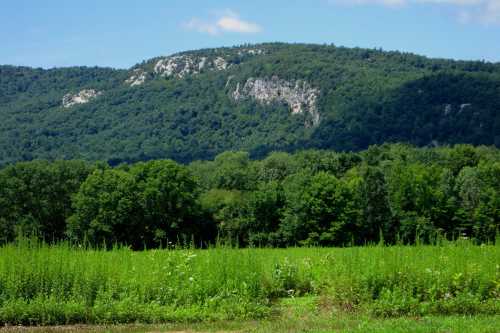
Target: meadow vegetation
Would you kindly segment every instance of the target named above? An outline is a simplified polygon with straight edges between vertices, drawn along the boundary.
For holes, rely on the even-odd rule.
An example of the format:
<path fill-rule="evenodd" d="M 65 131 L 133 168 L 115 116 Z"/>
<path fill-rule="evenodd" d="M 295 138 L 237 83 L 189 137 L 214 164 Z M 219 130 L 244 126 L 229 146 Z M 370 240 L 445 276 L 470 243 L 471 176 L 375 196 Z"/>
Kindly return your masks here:
<path fill-rule="evenodd" d="M 208 249 L 160 249 L 136 252 L 124 247 L 103 250 L 72 246 L 68 244 L 47 245 L 33 241 L 22 241 L 15 244 L 4 245 L 0 250 L 0 324 L 47 325 L 85 323 L 97 324 L 187 322 L 263 319 L 276 316 L 282 299 L 292 300 L 307 296 L 313 299 L 311 306 L 332 314 L 354 314 L 379 318 L 394 318 L 404 316 L 418 317 L 432 315 L 500 315 L 500 245 L 474 246 L 469 240 L 435 245 L 395 246 L 374 246 L 343 248 L 238 249 L 221 246 Z"/>

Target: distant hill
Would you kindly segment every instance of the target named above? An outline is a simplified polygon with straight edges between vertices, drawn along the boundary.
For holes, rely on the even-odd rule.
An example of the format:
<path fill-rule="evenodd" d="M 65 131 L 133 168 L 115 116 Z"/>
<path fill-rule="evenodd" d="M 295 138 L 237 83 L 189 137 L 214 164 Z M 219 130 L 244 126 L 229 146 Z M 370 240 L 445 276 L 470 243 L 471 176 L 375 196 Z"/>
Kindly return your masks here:
<path fill-rule="evenodd" d="M 291 151 L 302 148 L 330 148 L 338 150 L 361 150 L 372 144 L 387 142 L 407 142 L 421 146 L 460 143 L 483 144 L 500 146 L 500 64 L 427 58 L 407 53 L 316 45 L 273 43 L 192 51 L 151 59 L 126 70 L 80 67 L 44 70 L 24 67 L 0 66 L 0 165 L 22 160 L 80 158 L 88 160 L 106 160 L 113 164 L 160 158 L 172 158 L 181 162 L 211 158 L 225 150 L 247 150 L 256 158 L 274 150 Z"/>

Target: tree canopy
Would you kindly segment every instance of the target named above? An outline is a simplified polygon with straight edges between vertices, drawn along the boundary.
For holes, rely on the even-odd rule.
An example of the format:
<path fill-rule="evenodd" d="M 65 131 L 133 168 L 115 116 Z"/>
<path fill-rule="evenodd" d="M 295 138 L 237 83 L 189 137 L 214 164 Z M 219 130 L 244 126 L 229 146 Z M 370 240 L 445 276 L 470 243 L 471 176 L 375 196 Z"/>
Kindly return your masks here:
<path fill-rule="evenodd" d="M 183 244 L 206 246 L 219 240 L 242 246 L 283 246 L 306 245 L 342 246 L 384 242 L 395 243 L 431 242 L 443 238 L 453 239 L 468 237 L 479 243 L 495 240 L 500 228 L 500 150 L 494 147 L 461 145 L 437 148 L 421 148 L 400 144 L 384 144 L 356 153 L 340 153 L 332 151 L 308 150 L 293 153 L 275 152 L 260 160 L 249 159 L 246 152 L 224 152 L 211 161 L 198 161 L 185 165 L 169 160 L 157 160 L 113 167 L 101 162 L 92 164 L 80 161 L 44 161 L 20 162 L 0 169 L 0 242 L 11 242 L 18 236 L 35 235 L 47 241 L 69 240 L 100 245 L 126 244 L 136 249 Z"/>

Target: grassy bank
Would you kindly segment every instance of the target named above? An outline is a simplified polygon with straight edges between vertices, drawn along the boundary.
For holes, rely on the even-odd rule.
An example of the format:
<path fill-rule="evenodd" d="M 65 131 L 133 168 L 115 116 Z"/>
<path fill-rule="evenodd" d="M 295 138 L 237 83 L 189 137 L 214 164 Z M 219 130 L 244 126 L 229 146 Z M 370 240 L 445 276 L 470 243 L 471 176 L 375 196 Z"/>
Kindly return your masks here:
<path fill-rule="evenodd" d="M 257 320 L 274 316 L 280 299 L 295 299 L 301 296 L 316 296 L 318 308 L 327 309 L 329 313 L 360 314 L 380 318 L 396 318 L 401 316 L 452 315 L 500 315 L 500 245 L 474 246 L 464 241 L 438 246 L 333 248 L 246 249 L 215 248 L 208 250 L 154 250 L 134 252 L 124 248 L 107 251 L 76 248 L 65 245 L 51 246 L 29 243 L 5 246 L 0 249 L 0 324 L 47 325 L 84 323 L 97 324 L 130 323 L 198 322 L 210 320 Z"/>
<path fill-rule="evenodd" d="M 472 316 L 462 315 L 386 318 L 374 317 L 364 313 L 349 313 L 334 311 L 323 306 L 320 297 L 309 296 L 305 297 L 284 299 L 273 305 L 274 314 L 263 320 L 241 320 L 187 323 L 92 325 L 71 325 L 27 327 L 13 326 L 0 328 L 0 332 L 9 333 L 23 333 L 28 331 L 38 333 L 82 333 L 93 332 L 98 333 L 111 332 L 135 333 L 152 332 L 175 332 L 182 333 L 195 332 L 240 333 L 246 332 L 253 333 L 295 333 L 304 332 L 327 333 L 337 332 L 350 333 L 452 333 L 498 333 L 500 325 L 500 315 L 489 316 L 479 315 Z"/>

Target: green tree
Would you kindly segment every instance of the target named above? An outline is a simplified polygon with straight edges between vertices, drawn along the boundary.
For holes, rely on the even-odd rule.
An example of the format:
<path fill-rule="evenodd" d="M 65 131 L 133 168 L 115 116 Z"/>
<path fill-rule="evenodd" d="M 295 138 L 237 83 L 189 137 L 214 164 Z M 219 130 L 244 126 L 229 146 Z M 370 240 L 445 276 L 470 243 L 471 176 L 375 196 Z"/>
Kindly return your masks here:
<path fill-rule="evenodd" d="M 453 148 L 449 149 L 449 155 L 447 163 L 454 174 L 458 175 L 461 170 L 465 167 L 473 167 L 477 165 L 479 161 L 479 158 L 476 152 L 474 147 L 470 145 L 455 145 Z"/>
<path fill-rule="evenodd" d="M 92 170 L 91 166 L 81 161 L 58 161 L 50 163 L 46 161 L 35 161 L 14 164 L 0 170 L 0 228 L 2 232 L 1 241 L 10 241 L 17 235 L 37 234 L 40 238 L 49 241 L 64 239 L 66 227 L 66 219 L 72 214 L 71 199 L 72 195 L 77 192 L 81 184 Z"/>
<path fill-rule="evenodd" d="M 305 244 L 339 245 L 346 244 L 351 241 L 353 225 L 356 218 L 356 212 L 353 202 L 353 194 L 350 189 L 345 183 L 334 176 L 325 172 L 320 172 L 313 176 L 306 174 L 297 174 L 286 180 L 284 185 L 286 200 L 286 206 L 284 210 L 284 216 L 280 228 L 285 240 L 290 244 L 300 243 Z"/>
<path fill-rule="evenodd" d="M 248 225 L 249 241 L 251 244 L 264 246 L 265 245 L 278 246 L 283 244 L 282 236 L 279 231 L 282 212 L 285 206 L 286 202 L 284 191 L 282 185 L 276 181 L 272 181 L 267 183 L 260 183 L 257 189 L 251 193 L 248 202 Z"/>
<path fill-rule="evenodd" d="M 494 234 L 498 231 L 500 224 L 499 200 L 500 178 L 500 163 L 485 163 L 481 164 L 477 167 L 464 167 L 457 176 L 456 187 L 459 196 L 460 206 L 458 214 L 462 217 L 462 224 L 463 232 L 467 235 L 475 238 L 480 241 L 492 239 Z"/>
<path fill-rule="evenodd" d="M 247 195 L 243 192 L 236 190 L 212 189 L 202 194 L 200 198 L 201 205 L 204 211 L 208 213 L 217 226 L 220 239 L 227 241 L 236 242 L 242 246 L 248 244 L 248 224 L 246 220 L 248 216 Z"/>
<path fill-rule="evenodd" d="M 358 232 L 355 238 L 367 242 L 377 242 L 381 241 L 380 236 L 384 238 L 385 241 L 390 242 L 394 241 L 394 237 L 397 229 L 392 217 L 389 200 L 389 196 L 384 174 L 379 167 L 369 166 L 365 165 L 359 169 L 359 173 L 361 180 L 357 188 L 357 206 L 360 210 L 360 217 L 358 223 Z"/>
<path fill-rule="evenodd" d="M 284 180 L 287 176 L 297 171 L 298 167 L 297 163 L 292 155 L 284 152 L 273 152 L 261 161 L 257 162 L 257 177 L 259 181 L 269 182 L 274 181 L 280 181 Z"/>
<path fill-rule="evenodd" d="M 214 182 L 212 187 L 222 189 L 247 190 L 253 188 L 255 181 L 255 171 L 250 168 L 251 166 L 248 152 L 229 152 L 231 151 L 217 155 L 214 161 Z"/>
<path fill-rule="evenodd" d="M 124 170 L 107 169 L 95 171 L 87 178 L 74 198 L 74 205 L 75 213 L 68 219 L 68 233 L 71 238 L 77 241 L 82 241 L 86 239 L 93 244 L 101 245 L 105 243 L 109 245 L 116 243 L 121 243 L 140 246 L 144 237 L 144 226 L 141 220 L 142 211 L 140 206 L 138 189 L 134 177 Z"/>
<path fill-rule="evenodd" d="M 74 199 L 75 214 L 70 218 L 69 231 L 70 236 L 79 240 L 86 238 L 96 244 L 104 242 L 108 244 L 117 242 L 127 244 L 139 249 L 144 246 L 153 247 L 170 242 L 188 242 L 193 237 L 201 237 L 201 230 L 204 225 L 208 235 L 211 235 L 210 225 L 205 225 L 198 204 L 198 190 L 196 181 L 185 168 L 170 160 L 163 161 L 159 160 L 145 163 L 139 163 L 131 167 L 129 171 L 121 169 L 113 169 L 97 170 L 89 176 L 83 184 Z"/>
<path fill-rule="evenodd" d="M 394 216 L 400 225 L 400 235 L 405 242 L 413 242 L 418 238 L 421 240 L 428 240 L 436 235 L 437 231 L 431 219 L 432 215 L 432 210 L 438 202 L 438 197 L 436 193 L 440 175 L 440 168 L 435 166 L 428 166 L 418 163 L 412 163 L 406 164 L 400 161 L 395 161 L 389 166 L 387 179 L 391 210 Z"/>
<path fill-rule="evenodd" d="M 167 159 L 136 164 L 129 171 L 133 176 L 139 192 L 139 201 L 143 214 L 141 218 L 147 227 L 146 234 L 149 238 L 147 244 L 159 245 L 161 242 L 182 240 L 188 242 L 193 235 L 199 236 L 202 223 L 198 201 L 199 191 L 197 182 L 185 167 Z M 210 230 L 205 231 L 210 235 Z"/>

